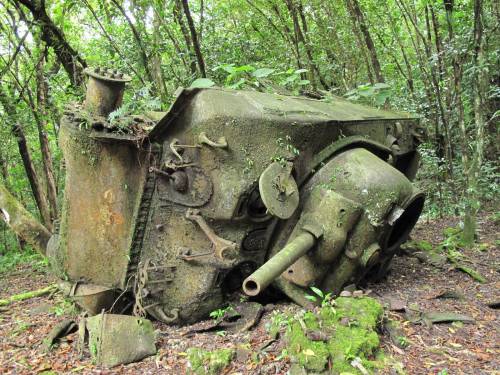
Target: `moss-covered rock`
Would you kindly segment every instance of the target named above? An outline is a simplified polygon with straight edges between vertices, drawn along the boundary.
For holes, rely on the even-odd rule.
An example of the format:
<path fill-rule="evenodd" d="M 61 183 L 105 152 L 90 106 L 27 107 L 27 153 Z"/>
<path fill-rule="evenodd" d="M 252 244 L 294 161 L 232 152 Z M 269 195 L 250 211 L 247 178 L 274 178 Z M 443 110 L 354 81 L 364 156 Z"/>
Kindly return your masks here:
<path fill-rule="evenodd" d="M 191 372 L 195 374 L 219 374 L 224 368 L 228 366 L 233 358 L 235 353 L 234 349 L 222 349 L 211 351 L 207 351 L 200 348 L 190 348 L 187 352 L 187 356 Z"/>
<path fill-rule="evenodd" d="M 379 338 L 376 330 L 382 318 L 383 309 L 380 303 L 374 299 L 367 297 L 355 298 L 339 297 L 332 306 L 324 306 L 317 312 L 306 312 L 302 317 L 292 320 L 286 333 L 287 349 L 293 361 L 297 363 L 309 372 L 319 373 L 328 371 L 329 363 L 331 368 L 330 373 L 338 374 L 345 372 L 354 374 L 360 372 L 349 363 L 358 356 L 363 366 L 369 371 L 377 366 L 376 358 L 379 354 Z"/>

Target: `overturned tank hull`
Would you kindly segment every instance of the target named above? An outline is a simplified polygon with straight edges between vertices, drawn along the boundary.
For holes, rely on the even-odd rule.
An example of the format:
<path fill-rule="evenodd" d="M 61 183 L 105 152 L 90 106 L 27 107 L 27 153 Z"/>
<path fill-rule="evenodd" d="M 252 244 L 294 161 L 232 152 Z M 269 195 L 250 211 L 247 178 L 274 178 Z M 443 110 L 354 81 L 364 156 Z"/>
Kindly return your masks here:
<path fill-rule="evenodd" d="M 222 305 L 227 295 L 241 288 L 250 296 L 255 296 L 271 285 L 298 303 L 306 304 L 305 296 L 312 285 L 336 294 L 347 284 L 358 281 L 369 273 L 385 268 L 401 243 L 405 241 L 421 213 L 425 197 L 412 184 L 418 163 L 418 120 L 405 114 L 377 110 L 336 99 L 327 102 L 265 93 L 214 89 L 184 89 L 179 92 L 170 110 L 156 124 L 146 115 L 129 118 L 125 127 L 112 128 L 104 113 L 89 105 L 71 107 L 62 119 L 60 139 L 66 166 L 66 178 L 63 209 L 59 232 L 50 240 L 49 252 L 55 271 L 68 282 L 68 289 L 83 306 L 94 312 L 110 308 L 118 295 L 129 295 L 136 313 L 146 313 L 164 322 L 180 324 L 198 321 Z"/>

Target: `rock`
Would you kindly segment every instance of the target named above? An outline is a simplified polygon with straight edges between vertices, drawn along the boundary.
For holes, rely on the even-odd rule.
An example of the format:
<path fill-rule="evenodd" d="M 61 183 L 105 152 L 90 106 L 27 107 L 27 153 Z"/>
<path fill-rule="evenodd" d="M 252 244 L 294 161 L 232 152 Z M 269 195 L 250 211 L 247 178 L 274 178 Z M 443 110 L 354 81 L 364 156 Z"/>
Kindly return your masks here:
<path fill-rule="evenodd" d="M 345 290 L 341 292 L 339 296 L 342 297 L 351 297 L 352 295 L 353 294 L 349 291 Z"/>
<path fill-rule="evenodd" d="M 359 367 L 355 368 L 351 365 L 351 359 L 359 357 L 361 361 L 361 366 L 372 369 L 378 365 L 376 361 L 372 361 L 365 359 L 375 357 L 379 349 L 379 340 L 377 329 L 383 315 L 383 308 L 378 301 L 369 297 L 363 296 L 358 298 L 352 298 L 340 297 L 335 300 L 335 308 L 324 306 L 318 312 L 311 311 L 305 312 L 302 319 L 306 327 L 305 331 L 298 319 L 292 320 L 285 336 L 286 350 L 290 354 L 291 360 L 295 364 L 293 373 L 359 373 Z M 330 337 L 321 337 L 320 341 L 317 331 L 331 333 Z"/>
<path fill-rule="evenodd" d="M 306 336 L 309 340 L 314 341 L 321 341 L 326 342 L 332 337 L 329 334 L 320 330 L 310 330 L 310 329 L 306 331 Z"/>
<path fill-rule="evenodd" d="M 391 297 L 388 300 L 389 310 L 392 311 L 397 311 L 404 312 L 406 309 L 406 302 L 400 299 L 399 299 Z"/>

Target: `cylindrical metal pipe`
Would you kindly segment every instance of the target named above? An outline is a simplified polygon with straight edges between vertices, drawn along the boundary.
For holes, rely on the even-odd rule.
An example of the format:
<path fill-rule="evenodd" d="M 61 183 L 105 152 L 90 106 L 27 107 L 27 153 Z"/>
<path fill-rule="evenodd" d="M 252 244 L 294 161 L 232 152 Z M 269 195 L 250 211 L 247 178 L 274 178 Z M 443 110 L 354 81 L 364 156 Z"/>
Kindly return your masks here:
<path fill-rule="evenodd" d="M 250 296 L 256 296 L 288 268 L 307 252 L 315 244 L 315 238 L 310 232 L 303 232 L 294 239 L 275 255 L 271 258 L 252 274 L 243 281 L 243 289 L 246 294 Z"/>
<path fill-rule="evenodd" d="M 89 77 L 84 105 L 86 109 L 96 115 L 106 117 L 121 105 L 125 87 L 125 85 L 131 78 L 116 71 L 117 70 L 95 68 L 97 69 L 86 69 L 85 72 Z"/>

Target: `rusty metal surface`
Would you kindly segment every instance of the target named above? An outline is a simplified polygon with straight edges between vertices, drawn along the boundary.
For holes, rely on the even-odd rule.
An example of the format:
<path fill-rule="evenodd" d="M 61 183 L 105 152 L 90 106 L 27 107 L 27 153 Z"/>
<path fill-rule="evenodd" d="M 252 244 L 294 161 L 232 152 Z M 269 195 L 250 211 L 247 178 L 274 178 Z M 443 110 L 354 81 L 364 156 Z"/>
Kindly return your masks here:
<path fill-rule="evenodd" d="M 95 284 L 111 287 L 124 287 L 131 240 L 131 232 L 134 226 L 134 221 L 147 167 L 147 161 L 144 152 L 138 152 L 134 146 L 117 143 L 103 143 L 95 141 L 78 130 L 73 123 L 63 123 L 61 127 L 60 144 L 65 156 L 66 170 L 65 192 L 61 226 L 61 243 L 66 272 L 72 280 L 84 279 Z"/>

